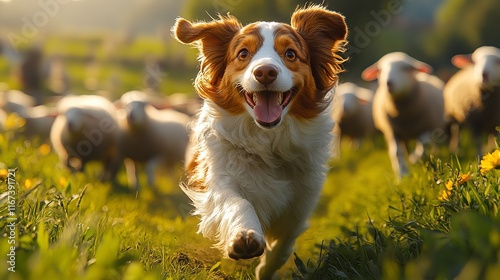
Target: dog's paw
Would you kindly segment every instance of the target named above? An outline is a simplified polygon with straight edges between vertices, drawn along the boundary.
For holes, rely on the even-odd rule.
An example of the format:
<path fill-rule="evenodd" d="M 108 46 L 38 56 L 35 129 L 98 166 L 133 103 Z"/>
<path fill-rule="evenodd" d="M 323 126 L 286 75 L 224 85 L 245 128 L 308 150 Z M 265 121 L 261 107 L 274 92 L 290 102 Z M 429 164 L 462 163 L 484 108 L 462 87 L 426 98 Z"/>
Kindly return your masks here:
<path fill-rule="evenodd" d="M 237 234 L 229 244 L 228 253 L 229 257 L 236 260 L 241 259 L 248 259 L 262 255 L 266 244 L 264 238 L 259 234 L 252 230 L 242 231 Z"/>

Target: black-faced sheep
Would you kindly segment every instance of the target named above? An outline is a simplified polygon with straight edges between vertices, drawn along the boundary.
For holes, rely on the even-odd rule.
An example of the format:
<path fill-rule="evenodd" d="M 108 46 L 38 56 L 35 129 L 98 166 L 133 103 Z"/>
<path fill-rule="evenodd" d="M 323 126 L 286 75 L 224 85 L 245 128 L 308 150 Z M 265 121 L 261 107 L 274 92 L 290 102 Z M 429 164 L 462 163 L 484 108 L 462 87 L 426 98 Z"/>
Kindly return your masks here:
<path fill-rule="evenodd" d="M 442 130 L 444 123 L 444 102 L 442 92 L 444 84 L 439 78 L 428 74 L 433 70 L 429 65 L 413 58 L 402 52 L 388 53 L 374 64 L 363 71 L 362 76 L 364 80 L 370 81 L 378 78 L 378 87 L 375 94 L 373 104 L 373 115 L 375 126 L 383 133 L 387 143 L 389 156 L 391 160 L 392 167 L 397 177 L 407 174 L 408 168 L 405 160 L 406 142 L 413 139 L 417 140 L 414 152 L 410 156 L 410 161 L 413 162 L 421 158 L 425 150 L 425 144 L 432 142 L 433 132 Z"/>
<path fill-rule="evenodd" d="M 361 140 L 374 134 L 375 130 L 372 114 L 372 110 L 373 92 L 368 89 L 360 87 L 353 83 L 343 83 L 338 86 L 335 91 L 334 108 L 332 115 L 332 117 L 335 122 L 334 132 L 335 140 L 335 146 L 337 149 L 341 138 L 347 137 L 353 140 L 354 145 L 357 146 Z M 338 148 L 336 153 L 338 153 Z"/>
<path fill-rule="evenodd" d="M 149 104 L 148 99 L 143 93 L 135 91 L 123 95 L 118 104 L 123 108 L 120 113 L 119 121 L 122 134 L 120 138 L 120 152 L 121 158 L 126 159 L 125 164 L 128 176 L 129 184 L 137 189 L 139 188 L 138 171 L 138 164 L 145 164 L 147 175 L 149 185 L 154 185 L 154 172 L 158 164 L 163 163 L 168 170 L 172 170 L 174 166 L 181 163 L 184 159 L 185 152 L 189 139 L 188 127 L 187 126 L 191 119 L 185 114 L 169 109 L 159 110 Z"/>
<path fill-rule="evenodd" d="M 101 180 L 113 180 L 119 167 L 118 156 L 118 143 L 120 132 L 116 117 L 117 112 L 113 104 L 105 98 L 97 95 L 83 95 L 81 96 L 68 96 L 62 99 L 58 104 L 58 115 L 53 125 L 51 132 L 51 142 L 55 151 L 59 156 L 61 163 L 68 167 L 71 171 L 83 171 L 86 164 L 90 161 L 96 161 L 101 162 L 104 166 Z"/>
<path fill-rule="evenodd" d="M 486 134 L 491 134 L 495 133 L 495 128 L 500 125 L 500 49 L 488 46 L 484 46 L 475 50 L 473 54 L 469 55 L 457 55 L 452 58 L 452 62 L 456 67 L 461 68 L 447 83 L 444 89 L 445 107 L 445 111 L 452 123 L 451 128 L 450 150 L 457 153 L 459 134 L 459 125 L 466 125 L 471 131 L 476 149 L 477 155 L 481 155 L 482 151 L 482 137 Z"/>

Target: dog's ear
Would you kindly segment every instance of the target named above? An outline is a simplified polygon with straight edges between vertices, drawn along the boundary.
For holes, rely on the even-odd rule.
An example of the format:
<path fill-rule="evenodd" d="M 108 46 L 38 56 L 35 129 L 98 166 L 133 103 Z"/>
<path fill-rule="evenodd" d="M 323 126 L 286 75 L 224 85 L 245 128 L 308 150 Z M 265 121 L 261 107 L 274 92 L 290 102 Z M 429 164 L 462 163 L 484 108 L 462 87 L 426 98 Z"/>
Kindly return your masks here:
<path fill-rule="evenodd" d="M 337 74 L 342 71 L 341 65 L 345 60 L 338 54 L 344 51 L 344 47 L 346 43 L 347 31 L 347 26 L 343 16 L 338 13 L 330 11 L 319 5 L 312 5 L 307 7 L 298 9 L 292 14 L 291 21 L 291 26 L 302 36 L 306 43 L 310 54 L 312 73 L 315 79 L 317 88 L 319 93 L 324 94 L 336 84 L 338 78 Z"/>
<path fill-rule="evenodd" d="M 237 32 L 241 29 L 241 25 L 235 17 L 228 15 L 226 16 L 219 16 L 219 20 L 215 20 L 210 22 L 201 22 L 193 23 L 183 18 L 178 18 L 172 29 L 174 37 L 180 42 L 188 44 L 201 39 L 201 44 L 212 48 L 214 44 L 219 47 L 223 44 L 227 44 L 235 34 Z"/>
<path fill-rule="evenodd" d="M 202 22 L 194 23 L 182 18 L 178 18 L 172 29 L 174 37 L 179 41 L 186 44 L 196 44 L 200 52 L 200 60 L 201 66 L 196 85 L 198 88 L 198 93 L 203 97 L 213 94 L 216 90 L 217 85 L 222 77 L 226 66 L 225 56 L 231 40 L 234 36 L 242 27 L 238 20 L 232 16 L 228 15 L 226 16 L 219 16 L 220 19 L 209 22 Z"/>

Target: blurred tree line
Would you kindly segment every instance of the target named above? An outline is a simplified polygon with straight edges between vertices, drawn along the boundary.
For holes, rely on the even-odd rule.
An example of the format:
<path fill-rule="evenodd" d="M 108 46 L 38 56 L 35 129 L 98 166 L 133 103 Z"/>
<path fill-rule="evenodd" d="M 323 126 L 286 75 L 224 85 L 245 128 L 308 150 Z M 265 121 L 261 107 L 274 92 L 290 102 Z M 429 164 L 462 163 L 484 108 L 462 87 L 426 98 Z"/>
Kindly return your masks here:
<path fill-rule="evenodd" d="M 456 0 L 448 0 L 443 3 L 436 16 L 436 22 L 435 29 L 429 35 L 424 46 L 425 51 L 433 56 L 441 56 L 450 53 L 466 53 L 482 45 L 490 45 L 500 47 L 499 18 L 500 20 L 500 2 L 497 0 L 478 0 L 474 1 Z"/>
<path fill-rule="evenodd" d="M 343 80 L 359 81 L 359 73 L 387 52 L 396 51 L 403 51 L 434 66 L 440 76 L 446 80 L 455 69 L 450 63 L 451 57 L 458 53 L 470 53 L 482 45 L 492 45 L 500 48 L 500 34 L 498 30 L 500 15 L 500 4 L 498 0 L 418 0 L 323 0 L 319 1 L 291 0 L 253 0 L 249 1 L 239 0 L 214 0 L 210 1 L 186 0 L 181 15 L 192 20 L 203 20 L 208 21 L 220 14 L 230 13 L 235 16 L 244 24 L 260 20 L 290 22 L 290 16 L 297 7 L 312 3 L 322 4 L 344 15 L 349 28 L 349 49 L 345 55 L 351 59 L 344 65 L 348 71 L 341 76 Z"/>

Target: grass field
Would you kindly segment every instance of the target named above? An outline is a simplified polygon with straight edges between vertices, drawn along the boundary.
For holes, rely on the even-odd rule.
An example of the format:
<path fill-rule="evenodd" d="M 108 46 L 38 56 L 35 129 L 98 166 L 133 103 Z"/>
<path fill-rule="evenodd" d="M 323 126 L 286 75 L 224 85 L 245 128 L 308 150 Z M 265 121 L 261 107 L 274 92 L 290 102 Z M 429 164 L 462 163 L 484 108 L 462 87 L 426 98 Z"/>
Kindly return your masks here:
<path fill-rule="evenodd" d="M 500 219 L 498 213 L 500 174 L 498 170 L 480 173 L 479 160 L 474 158 L 472 146 L 466 139 L 461 157 L 448 154 L 445 148 L 440 148 L 424 161 L 412 166 L 411 175 L 397 182 L 392 173 L 384 142 L 378 138 L 374 144 L 366 143 L 354 152 L 346 142 L 341 146 L 342 158 L 333 160 L 320 202 L 310 221 L 310 227 L 297 241 L 294 254 L 280 272 L 283 279 L 492 279 L 500 273 Z M 0 135 L 0 279 L 253 279 L 253 271 L 259 260 L 237 261 L 222 259 L 220 253 L 211 247 L 213 242 L 196 233 L 198 218 L 190 215 L 190 202 L 177 186 L 177 178 L 170 178 L 160 169 L 157 187 L 146 186 L 145 178 L 141 178 L 144 187 L 138 194 L 125 187 L 113 187 L 110 183 L 97 181 L 100 165 L 90 165 L 84 174 L 72 174 L 58 164 L 57 156 L 46 146 L 38 146 L 28 141 L 14 140 L 10 130 Z M 146 38 L 140 38 L 132 42 L 115 46 L 116 57 L 108 56 L 103 48 L 95 48 L 95 58 L 103 66 L 98 77 L 103 84 L 114 73 L 122 82 L 114 93 L 115 97 L 126 91 L 139 88 L 144 77 L 143 59 L 147 54 L 160 55 L 167 53 L 170 60 L 183 56 L 178 47 L 164 46 Z M 68 58 L 66 66 L 78 93 L 88 93 L 83 88 L 84 73 L 82 63 L 89 51 L 103 40 L 101 35 L 63 40 L 50 37 L 44 49 L 48 55 L 62 53 Z M 193 55 L 188 71 L 165 70 L 160 87 L 161 93 L 192 92 L 189 82 L 197 71 Z M 0 73 L 10 87 L 17 88 L 16 79 L 10 74 L 15 70 L 0 57 Z M 122 169 L 117 180 L 125 186 L 126 176 Z M 489 160 L 495 166 L 500 166 L 500 157 Z"/>
<path fill-rule="evenodd" d="M 175 179 L 161 176 L 157 188 L 145 187 L 137 194 L 125 188 L 113 187 L 96 179 L 100 166 L 93 165 L 83 174 L 71 174 L 58 164 L 57 157 L 44 146 L 40 147 L 21 141 L 13 142 L 8 131 L 0 137 L 1 231 L 4 237 L 0 242 L 0 279 L 251 279 L 258 260 L 236 261 L 222 259 L 219 252 L 211 248 L 211 241 L 197 234 L 197 218 L 189 215 L 191 206 L 178 187 Z M 488 278 L 499 272 L 500 240 L 500 223 L 498 218 L 499 178 L 496 169 L 483 176 L 479 171 L 477 159 L 436 158 L 412 167 L 413 174 L 398 183 L 394 180 L 383 144 L 379 141 L 376 145 L 366 144 L 356 151 L 351 151 L 345 142 L 342 147 L 342 159 L 332 160 L 330 172 L 319 204 L 310 222 L 310 227 L 297 241 L 295 253 L 281 271 L 282 278 L 311 279 L 395 279 L 451 278 L 468 272 L 473 278 L 464 279 Z M 438 200 L 448 184 L 453 184 L 447 200 Z M 9 176 L 14 179 L 12 197 L 8 196 Z M 125 174 L 121 171 L 119 181 L 125 184 Z M 15 240 L 15 249 L 12 254 L 10 240 Z M 13 222 L 15 226 L 14 234 L 9 226 Z M 467 172 L 471 178 L 461 179 Z M 10 263 L 13 253 L 15 261 Z"/>

